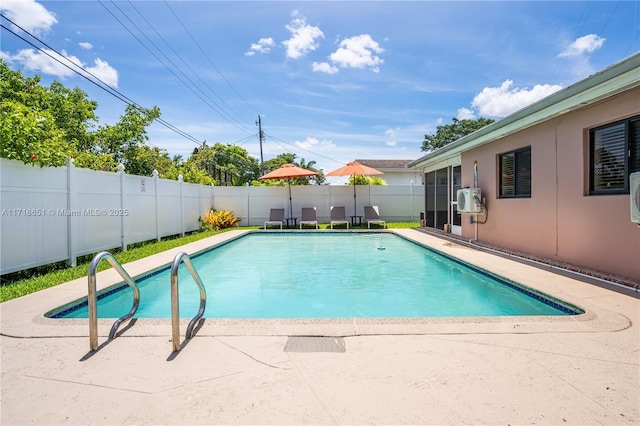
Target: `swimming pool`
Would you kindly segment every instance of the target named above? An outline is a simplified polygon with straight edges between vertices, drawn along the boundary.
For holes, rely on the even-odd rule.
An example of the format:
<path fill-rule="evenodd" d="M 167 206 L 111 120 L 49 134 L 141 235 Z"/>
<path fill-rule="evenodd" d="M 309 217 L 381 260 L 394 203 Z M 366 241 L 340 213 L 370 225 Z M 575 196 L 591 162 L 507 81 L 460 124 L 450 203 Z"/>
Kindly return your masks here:
<path fill-rule="evenodd" d="M 210 318 L 347 318 L 525 316 L 553 316 L 579 314 L 579 310 L 563 302 L 504 279 L 497 279 L 489 274 L 390 233 L 305 232 L 286 232 L 252 233 L 192 257 L 192 262 L 207 287 L 207 307 L 204 316 Z M 169 267 L 138 280 L 141 296 L 137 318 L 170 318 Z M 102 318 L 117 318 L 128 312 L 132 303 L 131 291 L 124 285 L 100 294 L 97 314 Z M 198 311 L 199 293 L 189 274 L 180 270 L 180 312 L 186 318 Z M 87 318 L 86 301 L 54 311 L 48 316 L 56 318 Z"/>

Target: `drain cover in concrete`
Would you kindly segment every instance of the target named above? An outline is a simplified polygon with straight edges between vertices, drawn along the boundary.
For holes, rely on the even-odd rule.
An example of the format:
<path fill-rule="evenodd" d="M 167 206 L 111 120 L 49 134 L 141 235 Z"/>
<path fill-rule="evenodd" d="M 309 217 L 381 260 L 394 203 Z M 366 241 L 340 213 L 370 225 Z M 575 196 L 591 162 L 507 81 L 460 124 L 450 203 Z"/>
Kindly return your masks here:
<path fill-rule="evenodd" d="M 322 337 L 300 336 L 290 336 L 287 341 L 284 350 L 286 352 L 304 352 L 308 353 L 317 352 L 329 352 L 344 353 L 346 349 L 344 339 L 340 337 Z"/>

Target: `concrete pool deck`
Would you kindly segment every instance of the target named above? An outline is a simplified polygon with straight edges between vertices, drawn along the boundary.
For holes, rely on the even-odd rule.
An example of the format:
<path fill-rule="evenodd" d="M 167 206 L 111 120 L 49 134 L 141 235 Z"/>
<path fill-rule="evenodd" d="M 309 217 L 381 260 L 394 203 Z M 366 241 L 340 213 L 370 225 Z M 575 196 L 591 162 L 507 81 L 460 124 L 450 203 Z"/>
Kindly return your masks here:
<path fill-rule="evenodd" d="M 640 420 L 640 301 L 637 293 L 614 290 L 461 245 L 413 230 L 393 230 L 396 233 L 585 309 L 582 315 L 566 317 L 506 317 L 480 318 L 297 320 L 204 320 L 193 339 L 183 342 L 183 350 L 172 354 L 170 320 L 135 320 L 132 326 L 124 326 L 116 339 L 106 340 L 112 321 L 99 320 L 100 349 L 90 353 L 87 320 L 52 320 L 42 314 L 87 294 L 87 282 L 85 278 L 0 304 L 1 382 L 1 424 L 27 424 L 493 424 L 638 424 Z M 125 265 L 132 277 L 169 263 L 179 250 L 192 254 L 243 232 L 232 231 Z M 344 341 L 345 352 L 285 351 L 289 336 L 334 336 Z M 98 273 L 99 289 L 121 281 L 113 269 Z M 187 319 L 180 324 L 183 337 Z"/>

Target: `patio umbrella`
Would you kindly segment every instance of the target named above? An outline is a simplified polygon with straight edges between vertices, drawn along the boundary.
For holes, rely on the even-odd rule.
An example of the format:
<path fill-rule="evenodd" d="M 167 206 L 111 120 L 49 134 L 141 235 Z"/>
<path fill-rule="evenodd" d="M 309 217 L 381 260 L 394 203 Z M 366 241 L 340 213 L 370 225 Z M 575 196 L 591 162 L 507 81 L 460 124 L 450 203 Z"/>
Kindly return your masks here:
<path fill-rule="evenodd" d="M 354 198 L 354 216 L 356 213 L 356 196 L 355 175 L 370 175 L 385 174 L 378 170 L 364 165 L 356 161 L 347 163 L 347 165 L 332 171 L 325 176 L 353 176 Z"/>
<path fill-rule="evenodd" d="M 290 217 L 293 217 L 292 204 L 291 190 L 290 179 L 293 178 L 306 177 L 310 176 L 317 175 L 317 173 L 310 170 L 304 169 L 290 163 L 288 163 L 281 166 L 281 167 L 262 176 L 258 179 L 287 179 L 289 194 L 290 213 Z"/>

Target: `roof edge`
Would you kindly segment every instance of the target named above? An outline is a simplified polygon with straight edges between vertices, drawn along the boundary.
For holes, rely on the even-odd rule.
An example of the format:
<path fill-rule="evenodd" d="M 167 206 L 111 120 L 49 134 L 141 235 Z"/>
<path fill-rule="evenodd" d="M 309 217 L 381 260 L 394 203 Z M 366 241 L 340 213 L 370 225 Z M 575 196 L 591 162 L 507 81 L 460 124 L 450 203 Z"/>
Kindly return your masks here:
<path fill-rule="evenodd" d="M 407 167 L 418 167 L 426 161 L 446 154 L 455 155 L 461 152 L 490 142 L 495 139 L 500 138 L 564 114 L 616 95 L 624 91 L 640 86 L 640 80 L 637 75 L 640 68 L 640 53 L 636 53 L 586 78 L 519 110 L 514 113 L 461 138 L 443 147 L 407 164 Z M 471 146 L 465 146 L 472 141 L 476 141 Z"/>

